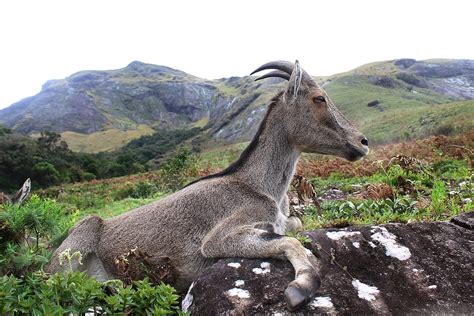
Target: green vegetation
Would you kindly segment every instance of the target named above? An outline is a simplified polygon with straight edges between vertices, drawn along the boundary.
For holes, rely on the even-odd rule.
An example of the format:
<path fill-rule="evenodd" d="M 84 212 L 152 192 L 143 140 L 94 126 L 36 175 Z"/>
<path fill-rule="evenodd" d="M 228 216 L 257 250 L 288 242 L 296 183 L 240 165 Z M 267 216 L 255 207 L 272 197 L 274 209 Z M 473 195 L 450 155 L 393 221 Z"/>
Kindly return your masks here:
<path fill-rule="evenodd" d="M 59 135 L 55 133 L 45 132 L 38 138 L 34 140 L 18 134 L 8 133 L 0 137 L 0 190 L 5 190 L 10 191 L 18 188 L 28 178 L 32 179 L 34 186 L 48 186 L 60 183 L 86 180 L 90 174 L 94 172 L 90 156 L 81 154 L 72 153 L 67 147 L 66 143 L 61 140 Z"/>
<path fill-rule="evenodd" d="M 0 135 L 0 190 L 11 191 L 17 189 L 27 177 L 32 179 L 34 187 L 46 187 L 65 183 L 122 176 L 157 169 L 163 160 L 178 147 L 178 145 L 191 138 L 199 132 L 198 128 L 185 130 L 167 131 L 157 131 L 152 135 L 142 137 L 113 152 L 95 154 L 77 153 L 71 151 L 58 133 L 50 132 L 43 132 L 40 137 L 33 139 L 17 134 L 11 133 L 6 129 L 2 129 Z M 196 142 L 193 146 L 200 146 Z"/>
<path fill-rule="evenodd" d="M 453 217 L 461 212 L 470 211 L 474 205 L 472 199 L 474 195 L 474 173 L 465 160 L 444 159 L 415 170 L 408 170 L 396 163 L 386 169 L 382 167 L 379 171 L 369 176 L 352 177 L 348 178 L 336 173 L 325 179 L 319 178 L 312 179 L 319 194 L 323 195 L 327 190 L 336 188 L 340 190 L 346 195 L 346 199 L 340 200 L 326 200 L 321 203 L 321 210 L 316 209 L 313 205 L 307 208 L 303 219 L 305 229 L 309 230 L 321 227 L 340 227 L 359 224 L 379 224 L 391 222 L 401 222 L 445 220 Z M 360 191 L 354 192 L 354 185 L 364 188 Z"/>
<path fill-rule="evenodd" d="M 159 315 L 184 314 L 179 310 L 178 303 L 179 297 L 171 286 L 164 284 L 154 286 L 146 279 L 134 282 L 132 285 L 126 286 L 121 282 L 117 281 L 102 283 L 98 282 L 82 273 L 57 274 L 50 276 L 38 271 L 21 278 L 12 275 L 0 277 L 1 286 L 0 293 L 0 313 L 3 315 L 12 313 L 17 314 L 40 315 L 65 315 L 69 314 L 82 315 L 88 311 L 91 312 L 104 313 L 108 315 L 126 315 L 130 314 L 141 315 Z"/>

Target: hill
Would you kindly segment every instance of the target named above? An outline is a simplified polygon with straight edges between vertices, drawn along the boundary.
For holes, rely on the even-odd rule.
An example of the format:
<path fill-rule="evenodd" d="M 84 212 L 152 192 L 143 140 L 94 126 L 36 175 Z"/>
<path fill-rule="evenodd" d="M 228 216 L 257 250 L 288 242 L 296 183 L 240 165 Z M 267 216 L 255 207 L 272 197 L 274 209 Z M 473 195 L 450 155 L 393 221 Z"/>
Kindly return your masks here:
<path fill-rule="evenodd" d="M 236 143 L 249 140 L 255 132 L 271 97 L 283 86 L 282 80 L 273 79 L 262 82 L 254 82 L 252 77 L 234 77 L 215 80 L 206 80 L 169 67 L 133 62 L 123 69 L 104 71 L 83 71 L 61 80 L 48 81 L 37 95 L 22 100 L 0 111 L 0 124 L 24 134 L 35 134 L 45 130 L 58 132 L 73 150 L 87 152 L 110 151 L 122 146 L 132 139 L 151 134 L 155 130 L 169 131 L 199 127 L 201 131 L 195 141 L 206 147 Z M 449 60 L 435 59 L 420 62 L 409 58 L 368 64 L 347 72 L 327 77 L 317 78 L 341 110 L 374 142 L 385 142 L 422 137 L 438 132 L 449 133 L 461 131 L 474 127 L 472 117 L 474 110 L 474 60 Z"/>

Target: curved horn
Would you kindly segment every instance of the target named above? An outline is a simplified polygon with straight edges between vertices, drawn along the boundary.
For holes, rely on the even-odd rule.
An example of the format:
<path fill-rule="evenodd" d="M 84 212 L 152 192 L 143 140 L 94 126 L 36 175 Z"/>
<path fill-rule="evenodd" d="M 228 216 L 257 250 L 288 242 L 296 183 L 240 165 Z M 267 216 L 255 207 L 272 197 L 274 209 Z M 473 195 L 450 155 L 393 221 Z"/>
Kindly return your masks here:
<path fill-rule="evenodd" d="M 256 81 L 261 80 L 266 78 L 275 77 L 282 78 L 286 80 L 290 80 L 290 75 L 285 72 L 284 72 L 277 70 L 275 71 L 273 71 L 259 77 L 254 80 Z"/>
<path fill-rule="evenodd" d="M 264 64 L 252 72 L 250 75 L 252 75 L 263 70 L 276 69 L 277 69 L 291 76 L 292 72 L 293 72 L 294 64 L 290 62 L 286 61 L 275 61 Z M 302 77 L 304 81 L 308 83 L 313 83 L 314 82 L 310 75 L 308 74 L 302 69 L 303 73 Z M 261 77 L 260 76 L 258 80 L 266 78 L 265 75 Z"/>
<path fill-rule="evenodd" d="M 294 67 L 294 64 L 286 61 L 274 61 L 265 64 L 261 66 L 252 72 L 250 75 L 252 75 L 263 70 L 273 69 L 277 69 L 282 71 L 290 75 L 291 75 L 292 72 Z"/>

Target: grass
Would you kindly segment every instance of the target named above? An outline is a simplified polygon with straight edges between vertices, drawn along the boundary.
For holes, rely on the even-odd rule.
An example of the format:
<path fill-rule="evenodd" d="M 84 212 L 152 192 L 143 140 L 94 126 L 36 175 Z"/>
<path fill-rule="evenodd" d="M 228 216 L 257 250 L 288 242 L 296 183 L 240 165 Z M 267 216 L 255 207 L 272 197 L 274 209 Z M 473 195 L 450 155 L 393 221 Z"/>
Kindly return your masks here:
<path fill-rule="evenodd" d="M 66 141 L 70 149 L 77 152 L 81 152 L 94 153 L 106 151 L 113 151 L 125 145 L 132 140 L 146 135 L 150 135 L 154 133 L 153 129 L 147 125 L 141 124 L 136 129 L 124 131 L 114 128 L 89 134 L 83 134 L 69 131 L 61 133 L 62 139 Z"/>
<path fill-rule="evenodd" d="M 200 159 L 199 163 L 201 168 L 220 169 L 225 168 L 238 158 L 242 152 L 248 144 L 248 142 L 239 143 L 217 147 L 203 151 L 200 155 Z"/>
<path fill-rule="evenodd" d="M 413 138 L 427 135 L 427 130 L 432 129 L 441 124 L 454 124 L 458 119 L 461 123 L 458 128 L 468 129 L 473 126 L 472 122 L 466 119 L 466 114 L 471 114 L 474 110 L 474 101 L 453 102 L 453 99 L 426 89 L 416 88 L 410 92 L 405 85 L 392 88 L 386 88 L 371 84 L 366 76 L 346 76 L 337 79 L 327 86 L 326 90 L 339 109 L 354 121 L 363 132 L 371 139 L 382 142 L 403 138 L 403 133 L 408 132 Z M 366 105 L 372 100 L 378 100 L 383 111 Z M 443 116 L 449 112 L 449 119 L 445 120 Z"/>
<path fill-rule="evenodd" d="M 337 174 L 327 178 L 316 177 L 312 180 L 320 197 L 328 190 L 340 189 L 347 197 L 342 200 L 323 200 L 320 211 L 311 205 L 305 211 L 303 221 L 305 230 L 311 230 L 323 227 L 341 227 L 351 225 L 359 225 L 382 224 L 390 222 L 402 222 L 448 220 L 461 212 L 471 211 L 473 207 L 472 198 L 474 194 L 474 173 L 465 160 L 445 159 L 441 165 L 449 166 L 449 171 L 444 168 L 439 168 L 440 163 L 436 162 L 424 167 L 431 172 L 413 171 L 408 171 L 397 165 L 393 165 L 387 170 L 382 170 L 370 176 L 352 177 L 346 178 Z M 390 195 L 371 196 L 369 187 L 376 188 L 383 185 L 391 187 Z M 354 192 L 354 185 L 364 188 L 362 191 Z"/>
<path fill-rule="evenodd" d="M 203 118 L 191 124 L 190 128 L 204 128 L 209 122 L 209 117 L 203 117 Z"/>

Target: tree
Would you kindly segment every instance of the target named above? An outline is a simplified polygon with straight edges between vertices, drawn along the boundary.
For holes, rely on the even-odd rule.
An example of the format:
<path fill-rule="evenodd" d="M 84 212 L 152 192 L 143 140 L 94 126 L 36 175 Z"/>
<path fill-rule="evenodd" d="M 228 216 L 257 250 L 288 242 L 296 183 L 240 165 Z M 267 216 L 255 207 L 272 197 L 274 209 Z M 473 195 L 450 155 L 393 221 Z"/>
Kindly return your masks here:
<path fill-rule="evenodd" d="M 44 161 L 43 161 L 34 165 L 33 170 L 34 179 L 39 183 L 46 186 L 54 184 L 58 182 L 60 178 L 60 174 L 56 169 L 51 163 Z"/>

